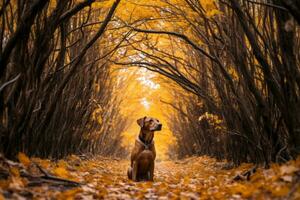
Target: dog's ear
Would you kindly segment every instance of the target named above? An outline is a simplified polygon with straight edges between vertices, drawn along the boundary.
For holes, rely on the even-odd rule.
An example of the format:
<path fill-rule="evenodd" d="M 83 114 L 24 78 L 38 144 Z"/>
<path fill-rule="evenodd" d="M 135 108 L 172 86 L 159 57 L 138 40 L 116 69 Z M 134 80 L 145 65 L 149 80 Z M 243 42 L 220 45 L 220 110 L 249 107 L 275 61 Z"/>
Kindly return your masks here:
<path fill-rule="evenodd" d="M 146 116 L 137 120 L 137 124 L 142 128 L 143 128 L 145 119 L 146 119 Z"/>

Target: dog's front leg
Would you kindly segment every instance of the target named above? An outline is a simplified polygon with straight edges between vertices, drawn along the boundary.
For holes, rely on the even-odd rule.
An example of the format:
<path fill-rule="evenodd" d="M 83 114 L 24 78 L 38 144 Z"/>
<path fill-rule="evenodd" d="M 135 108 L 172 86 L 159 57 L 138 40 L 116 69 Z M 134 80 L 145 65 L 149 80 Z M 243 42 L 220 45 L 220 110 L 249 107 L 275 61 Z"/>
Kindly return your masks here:
<path fill-rule="evenodd" d="M 137 170 L 138 172 L 137 166 L 137 162 L 135 161 L 133 162 L 132 171 L 132 179 L 133 181 L 137 181 Z"/>
<path fill-rule="evenodd" d="M 155 161 L 153 161 L 150 166 L 150 175 L 149 180 L 152 181 L 154 180 L 154 166 L 155 168 L 154 164 L 155 166 L 154 162 Z"/>

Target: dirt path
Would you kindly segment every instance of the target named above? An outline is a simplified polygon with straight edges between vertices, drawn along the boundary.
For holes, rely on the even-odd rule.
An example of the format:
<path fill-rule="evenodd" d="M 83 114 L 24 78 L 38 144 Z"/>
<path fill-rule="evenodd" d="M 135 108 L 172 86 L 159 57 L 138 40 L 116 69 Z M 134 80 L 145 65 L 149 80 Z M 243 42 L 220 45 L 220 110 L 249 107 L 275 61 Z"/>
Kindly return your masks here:
<path fill-rule="evenodd" d="M 154 182 L 143 182 L 137 183 L 127 180 L 126 173 L 129 161 L 109 159 L 101 157 L 85 160 L 76 156 L 72 156 L 66 159 L 55 162 L 51 162 L 47 160 L 21 158 L 23 165 L 14 163 L 9 166 L 9 175 L 6 180 L 1 176 L 0 186 L 2 195 L 0 198 L 23 199 L 76 199 L 284 199 L 287 197 L 291 199 L 300 199 L 300 194 L 299 179 L 300 159 L 294 161 L 282 166 L 274 165 L 268 170 L 258 169 L 255 173 L 250 175 L 250 180 L 233 181 L 233 178 L 245 171 L 252 168 L 252 164 L 244 164 L 237 168 L 231 169 L 223 169 L 226 164 L 207 157 L 194 157 L 179 161 L 165 161 L 156 163 Z M 56 177 L 82 183 L 80 187 L 72 187 L 59 181 L 50 180 L 37 182 L 36 180 L 23 176 L 24 172 L 38 177 L 41 173 L 36 164 Z M 2 175 L 5 166 L 2 161 Z"/>

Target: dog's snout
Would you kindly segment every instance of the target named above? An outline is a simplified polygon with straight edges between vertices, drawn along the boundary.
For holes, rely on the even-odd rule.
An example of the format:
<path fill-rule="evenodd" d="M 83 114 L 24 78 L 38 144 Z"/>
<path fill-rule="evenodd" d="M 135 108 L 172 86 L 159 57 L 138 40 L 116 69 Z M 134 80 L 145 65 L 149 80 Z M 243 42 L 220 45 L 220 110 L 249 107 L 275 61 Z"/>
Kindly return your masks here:
<path fill-rule="evenodd" d="M 157 130 L 161 130 L 162 128 L 162 124 L 158 124 L 157 129 Z"/>

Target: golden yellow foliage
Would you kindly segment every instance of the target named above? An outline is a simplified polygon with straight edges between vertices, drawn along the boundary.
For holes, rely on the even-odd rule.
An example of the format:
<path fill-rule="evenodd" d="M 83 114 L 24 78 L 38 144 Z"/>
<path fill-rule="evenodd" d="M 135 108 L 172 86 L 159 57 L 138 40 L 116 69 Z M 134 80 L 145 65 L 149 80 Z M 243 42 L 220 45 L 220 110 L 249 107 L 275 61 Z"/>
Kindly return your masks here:
<path fill-rule="evenodd" d="M 212 126 L 214 129 L 219 130 L 225 130 L 225 127 L 222 120 L 219 116 L 206 112 L 204 114 L 200 116 L 198 120 L 199 122 L 204 121 L 208 122 L 210 126 Z"/>
<path fill-rule="evenodd" d="M 53 172 L 54 174 L 60 177 L 64 178 L 68 178 L 69 176 L 69 172 L 63 167 L 58 167 L 54 169 Z"/>
<path fill-rule="evenodd" d="M 35 162 L 39 163 L 39 164 L 42 168 L 46 168 L 46 169 L 50 167 L 51 163 L 51 161 L 47 159 L 33 158 L 32 157 L 32 161 Z"/>
<path fill-rule="evenodd" d="M 121 114 L 125 116 L 129 116 L 131 123 L 127 130 L 122 133 L 123 138 L 122 142 L 123 146 L 130 150 L 136 138 L 139 133 L 140 128 L 136 122 L 137 119 L 146 116 L 151 116 L 157 118 L 162 122 L 163 126 L 163 130 L 160 132 L 156 132 L 154 138 L 156 146 L 158 159 L 168 159 L 167 153 L 170 145 L 174 144 L 176 142 L 175 138 L 172 134 L 168 127 L 167 122 L 166 116 L 163 114 L 166 112 L 171 112 L 170 107 L 165 106 L 160 100 L 165 99 L 169 99 L 170 95 L 168 89 L 161 87 L 161 83 L 159 81 L 162 77 L 152 72 L 148 71 L 144 69 L 136 68 L 128 69 L 120 70 L 118 78 L 119 76 L 122 81 L 127 81 L 128 85 L 119 91 L 123 96 L 124 101 L 122 103 L 121 110 Z"/>
<path fill-rule="evenodd" d="M 203 8 L 206 12 L 206 14 L 208 17 L 212 17 L 216 15 L 223 13 L 217 9 L 219 8 L 216 7 L 216 5 L 215 0 L 200 0 L 200 2 Z"/>
<path fill-rule="evenodd" d="M 30 164 L 31 162 L 30 159 L 26 156 L 27 155 L 21 152 L 19 152 L 17 156 L 19 161 L 25 166 L 28 167 Z"/>
<path fill-rule="evenodd" d="M 245 198 L 249 198 L 253 193 L 255 189 L 256 188 L 249 184 L 247 185 L 238 183 L 234 185 L 230 188 L 232 193 L 235 194 L 240 194 Z"/>
<path fill-rule="evenodd" d="M 177 142 L 169 128 L 167 114 L 175 112 L 172 108 L 163 104 L 161 100 L 172 102 L 174 98 L 169 89 L 163 86 L 165 78 L 155 73 L 139 68 L 119 69 L 115 78 L 116 85 L 112 92 L 116 95 L 123 97 L 120 115 L 127 116 L 130 122 L 129 126 L 122 134 L 122 144 L 129 150 L 139 132 L 140 127 L 136 123 L 137 119 L 144 116 L 150 116 L 158 118 L 163 124 L 163 131 L 155 133 L 155 140 L 157 152 L 157 159 L 164 162 L 156 162 L 155 177 L 155 182 L 135 183 L 126 178 L 126 170 L 129 165 L 129 160 L 117 160 L 101 157 L 85 160 L 73 155 L 56 163 L 47 160 L 33 159 L 41 166 L 61 178 L 77 180 L 85 184 L 72 189 L 58 192 L 50 191 L 50 196 L 55 199 L 107 198 L 116 199 L 156 199 L 160 197 L 164 199 L 227 199 L 236 198 L 263 199 L 267 194 L 270 199 L 287 196 L 291 188 L 295 176 L 299 176 L 300 166 L 300 159 L 288 163 L 284 165 L 272 164 L 270 170 L 260 169 L 247 181 L 234 182 L 232 178 L 239 172 L 252 168 L 252 164 L 243 164 L 237 168 L 225 170 L 220 167 L 226 164 L 207 157 L 193 157 L 177 161 L 169 161 L 167 156 L 169 147 Z M 144 27 L 155 30 L 175 31 L 186 35 L 200 46 L 204 45 L 198 35 L 194 34 L 194 28 L 190 26 L 190 21 L 200 26 L 198 14 L 186 5 L 186 1 L 179 0 L 158 1 L 122 0 L 115 15 L 118 18 L 129 23 L 151 18 L 150 22 L 145 22 Z M 191 51 L 182 40 L 172 38 L 166 35 L 147 35 L 150 40 L 148 46 L 154 46 L 163 52 L 175 56 L 180 60 L 187 59 L 186 51 Z M 19 167 L 9 167 L 9 177 L 6 181 L 0 180 L 1 190 L 7 189 L 11 192 L 14 188 L 18 193 L 25 185 Z M 207 112 L 199 117 L 199 122 L 205 121 L 216 130 L 225 130 L 223 119 L 219 116 Z M 215 0 L 200 0 L 201 5 L 208 19 L 209 18 L 222 14 L 217 5 Z M 115 55 L 117 57 L 145 58 L 141 54 L 137 55 L 133 47 L 128 47 L 126 51 Z M 104 0 L 92 3 L 92 8 L 98 8 L 108 10 L 115 0 Z M 112 21 L 107 28 L 111 29 L 106 33 L 114 39 L 119 37 L 123 30 L 113 30 L 117 26 Z M 102 124 L 104 120 L 101 115 L 105 111 L 99 106 L 92 114 L 92 119 Z M 31 165 L 31 161 L 25 154 L 20 152 L 18 156 L 19 161 L 28 169 Z M 151 19 L 167 17 L 169 12 L 173 12 L 178 19 L 171 21 L 163 20 L 157 21 Z M 237 82 L 240 77 L 234 67 L 229 67 L 228 72 L 233 79 Z M 50 190 L 46 187 L 30 188 L 40 195 L 48 196 L 40 191 Z M 184 64 L 178 67 L 184 76 L 195 75 L 184 68 Z M 100 135 L 87 133 L 85 139 L 91 139 Z M 142 40 L 145 34 L 137 34 L 133 39 Z M 100 85 L 95 82 L 94 87 L 95 92 L 100 92 Z M 115 40 L 108 40 L 109 45 L 115 46 Z M 57 1 L 51 1 L 50 7 L 54 8 Z M 166 12 L 157 11 L 157 7 L 163 7 Z M 135 48 L 142 48 L 144 44 L 135 44 Z M 300 196 L 300 190 L 297 189 L 294 196 Z M 186 113 L 188 108 L 183 104 L 182 109 Z M 152 53 L 153 50 L 146 49 L 145 53 Z M 197 106 L 201 107 L 204 103 L 199 101 Z M 246 39 L 247 45 L 251 51 L 251 46 Z M 212 34 L 218 31 L 212 27 Z M 5 198 L 0 193 L 0 200 Z M 169 58 L 165 58 L 169 62 L 173 61 Z M 258 64 L 256 59 L 253 64 Z M 41 196 L 33 196 L 37 199 Z"/>

